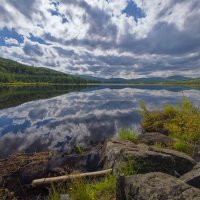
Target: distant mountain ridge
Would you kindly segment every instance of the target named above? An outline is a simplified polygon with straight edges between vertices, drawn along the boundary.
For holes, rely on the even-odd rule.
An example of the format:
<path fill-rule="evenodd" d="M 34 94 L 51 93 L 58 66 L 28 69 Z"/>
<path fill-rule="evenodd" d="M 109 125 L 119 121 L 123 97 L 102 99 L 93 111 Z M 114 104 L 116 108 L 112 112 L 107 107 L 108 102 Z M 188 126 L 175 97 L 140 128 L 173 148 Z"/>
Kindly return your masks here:
<path fill-rule="evenodd" d="M 1 58 L 0 59 L 0 83 L 41 83 L 64 84 L 76 84 L 99 83 L 134 83 L 150 83 L 148 84 L 155 83 L 167 83 L 182 82 L 195 83 L 200 84 L 200 78 L 192 78 L 181 76 L 159 77 L 140 78 L 136 79 L 111 78 L 109 79 L 97 77 L 95 77 L 88 75 L 76 75 L 78 76 L 66 74 L 65 73 L 42 67 L 35 67 L 23 64 L 20 63 L 12 60 Z"/>
<path fill-rule="evenodd" d="M 81 84 L 92 83 L 96 82 L 96 81 L 67 74 L 50 69 L 41 67 L 35 67 L 22 64 L 12 60 L 1 58 L 0 59 L 0 83 L 16 83 L 20 82 L 24 83 L 51 83 L 58 84 L 56 83 L 67 84 Z"/>
<path fill-rule="evenodd" d="M 130 79 L 116 78 L 112 78 L 108 79 L 104 78 L 95 77 L 87 75 L 79 75 L 84 78 L 88 78 L 96 81 L 100 81 L 106 83 L 144 83 L 161 82 L 177 82 L 188 81 L 198 80 L 200 79 L 196 79 L 182 76 L 177 76 L 161 77 L 154 77 L 144 78 Z"/>

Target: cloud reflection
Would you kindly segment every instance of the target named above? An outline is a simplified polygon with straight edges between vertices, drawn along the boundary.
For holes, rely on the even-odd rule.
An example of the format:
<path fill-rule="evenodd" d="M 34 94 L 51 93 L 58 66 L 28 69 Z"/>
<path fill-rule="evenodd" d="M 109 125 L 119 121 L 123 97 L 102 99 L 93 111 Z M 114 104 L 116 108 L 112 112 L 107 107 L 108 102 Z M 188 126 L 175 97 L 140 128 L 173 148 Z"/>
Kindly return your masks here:
<path fill-rule="evenodd" d="M 176 91 L 163 89 L 162 88 L 158 90 L 153 88 L 149 89 L 143 89 L 131 87 L 121 88 L 117 89 L 105 88 L 70 93 L 50 99 L 29 102 L 13 108 L 5 109 L 0 111 L 0 159 L 14 152 L 24 151 L 29 152 L 50 150 L 61 151 L 69 151 L 77 143 L 83 146 L 86 146 L 99 143 L 113 135 L 123 127 L 139 128 L 140 117 L 139 112 L 139 104 L 141 100 L 146 101 L 148 108 L 159 107 L 166 103 L 174 104 L 184 96 L 189 98 L 196 103 L 199 103 L 200 91 L 195 89 L 187 90 L 180 90 Z"/>

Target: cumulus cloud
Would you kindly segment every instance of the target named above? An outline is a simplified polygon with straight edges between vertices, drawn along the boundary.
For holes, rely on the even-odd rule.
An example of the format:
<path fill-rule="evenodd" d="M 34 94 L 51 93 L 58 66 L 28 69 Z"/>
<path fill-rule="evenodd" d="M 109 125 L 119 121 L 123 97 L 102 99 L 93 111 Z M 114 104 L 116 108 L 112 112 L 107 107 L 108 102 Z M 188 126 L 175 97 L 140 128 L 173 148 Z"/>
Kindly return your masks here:
<path fill-rule="evenodd" d="M 13 59 L 36 66 L 45 66 L 68 73 L 75 74 L 86 74 L 103 77 L 115 77 L 132 78 L 154 76 L 187 75 L 193 77 L 200 76 L 199 56 L 200 48 L 200 4 L 199 0 L 188 1 L 184 0 L 168 0 L 164 1 L 158 0 L 147 1 L 139 0 L 71 0 L 58 1 L 54 0 L 35 0 L 31 1 L 3 0 L 0 6 L 0 35 L 6 44 L 0 46 L 0 56 Z M 14 31 L 23 38 L 23 41 L 18 39 Z M 1 31 L 6 29 L 10 30 L 9 34 Z"/>

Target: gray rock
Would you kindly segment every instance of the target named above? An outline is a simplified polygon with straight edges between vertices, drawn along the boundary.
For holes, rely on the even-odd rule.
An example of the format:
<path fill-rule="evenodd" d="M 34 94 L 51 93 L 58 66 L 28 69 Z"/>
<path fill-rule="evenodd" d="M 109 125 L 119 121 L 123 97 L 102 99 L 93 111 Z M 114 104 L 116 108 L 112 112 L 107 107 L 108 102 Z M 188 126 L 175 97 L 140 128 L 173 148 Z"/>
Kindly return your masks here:
<path fill-rule="evenodd" d="M 191 157 L 183 153 L 168 149 L 160 148 L 149 146 L 145 144 L 135 144 L 129 141 L 123 140 L 117 137 L 115 137 L 105 142 L 103 149 L 102 160 L 104 160 L 104 168 L 113 168 L 114 174 L 116 174 L 121 165 L 130 161 L 135 167 L 138 173 L 161 172 L 173 175 L 177 172 L 182 175 L 186 173 L 192 169 L 196 163 Z"/>
<path fill-rule="evenodd" d="M 141 134 L 138 136 L 138 141 L 139 143 L 143 143 L 149 145 L 161 144 L 162 145 L 166 147 L 173 145 L 176 141 L 176 139 L 171 138 L 167 136 L 157 132 L 151 132 L 147 133 Z"/>
<path fill-rule="evenodd" d="M 196 169 L 200 169 L 200 162 L 198 162 L 194 167 L 193 169 L 196 170 Z"/>
<path fill-rule="evenodd" d="M 184 181 L 186 183 L 194 187 L 199 188 L 200 188 L 200 168 L 196 168 L 198 169 L 193 169 L 193 170 L 187 173 L 180 177 L 180 179 Z"/>
<path fill-rule="evenodd" d="M 127 177 L 119 177 L 117 181 L 117 196 L 116 200 L 199 200 L 200 198 L 200 190 L 191 186 L 190 186 L 182 181 L 170 175 L 157 172 L 158 173 L 153 173 L 143 174 Z"/>
<path fill-rule="evenodd" d="M 0 175 L 0 189 L 3 185 L 3 179 Z"/>

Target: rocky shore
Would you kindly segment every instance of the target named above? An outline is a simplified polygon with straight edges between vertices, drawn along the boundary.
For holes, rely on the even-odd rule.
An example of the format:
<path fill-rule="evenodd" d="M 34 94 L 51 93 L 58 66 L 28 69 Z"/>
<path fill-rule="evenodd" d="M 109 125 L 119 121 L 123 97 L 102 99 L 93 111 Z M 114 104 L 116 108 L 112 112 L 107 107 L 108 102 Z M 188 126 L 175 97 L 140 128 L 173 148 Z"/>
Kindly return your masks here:
<path fill-rule="evenodd" d="M 200 199 L 200 169 L 199 156 L 197 152 L 190 156 L 184 153 L 173 150 L 168 147 L 177 140 L 159 133 L 146 133 L 140 135 L 138 139 L 135 143 L 116 137 L 112 138 L 106 142 L 103 148 L 102 157 L 104 164 L 104 168 L 113 168 L 113 172 L 117 177 L 117 186 L 116 190 L 117 194 L 116 200 L 167 200 L 186 200 L 191 199 L 195 200 Z M 130 176 L 120 176 L 118 171 L 122 165 L 126 165 L 128 161 L 130 163 L 135 167 L 137 174 Z M 159 143 L 163 147 L 157 147 Z"/>
<path fill-rule="evenodd" d="M 54 155 L 52 152 L 47 152 L 31 154 L 19 154 L 12 156 L 0 161 L 0 188 L 5 188 L 2 190 L 8 198 L 13 195 L 13 199 L 33 199 L 41 195 L 40 199 L 45 199 L 48 192 L 48 186 L 44 185 L 34 189 L 31 185 L 32 180 L 39 178 L 58 176 L 66 174 L 87 172 L 112 168 L 112 174 L 117 178 L 116 193 L 116 200 L 173 200 L 177 200 L 200 199 L 200 167 L 198 149 L 190 155 L 169 148 L 178 140 L 156 132 L 140 134 L 135 142 L 122 139 L 116 136 L 108 140 L 102 145 L 84 150 L 81 152 L 74 151 L 67 155 L 63 153 Z M 119 170 L 124 166 L 128 165 L 134 166 L 134 174 L 125 175 Z"/>

